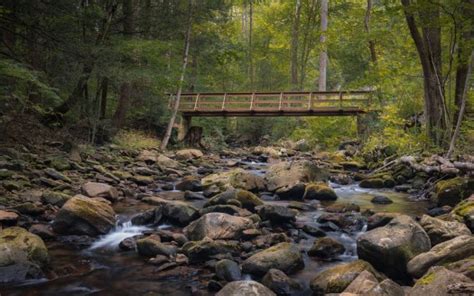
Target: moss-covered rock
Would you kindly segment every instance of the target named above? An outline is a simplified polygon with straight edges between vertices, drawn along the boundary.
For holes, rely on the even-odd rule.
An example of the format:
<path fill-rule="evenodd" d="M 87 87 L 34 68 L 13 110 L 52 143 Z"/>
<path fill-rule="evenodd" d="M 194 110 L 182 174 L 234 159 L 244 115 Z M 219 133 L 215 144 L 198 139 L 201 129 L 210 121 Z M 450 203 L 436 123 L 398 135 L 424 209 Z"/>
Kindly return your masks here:
<path fill-rule="evenodd" d="M 209 187 L 213 185 L 217 186 L 222 190 L 226 190 L 231 187 L 239 189 L 242 189 L 254 192 L 262 191 L 266 189 L 266 183 L 263 177 L 259 176 L 255 174 L 244 170 L 240 168 L 238 168 L 225 172 L 221 172 L 213 174 L 207 176 L 202 179 L 202 183 L 204 187 Z"/>
<path fill-rule="evenodd" d="M 238 241 L 217 240 L 213 240 L 209 238 L 204 239 L 199 241 L 190 241 L 183 245 L 182 250 L 188 257 L 191 262 L 203 262 L 208 260 L 214 256 L 220 254 L 224 254 L 237 255 L 241 252 L 240 245 Z"/>
<path fill-rule="evenodd" d="M 469 179 L 460 177 L 450 179 L 441 181 L 436 184 L 435 190 L 434 201 L 440 206 L 449 205 L 454 206 L 462 200 L 468 197 L 474 193 L 474 180 Z"/>
<path fill-rule="evenodd" d="M 152 235 L 147 237 L 137 240 L 136 244 L 138 253 L 143 256 L 149 257 L 153 257 L 157 255 L 172 256 L 176 254 L 177 248 L 170 244 L 166 244 L 161 242 L 159 236 Z"/>
<path fill-rule="evenodd" d="M 462 235 L 447 241 L 440 243 L 427 252 L 418 255 L 408 262 L 408 271 L 413 277 L 418 278 L 422 276 L 431 266 L 440 265 L 450 263 L 467 258 L 474 255 L 474 236 L 470 235 Z"/>
<path fill-rule="evenodd" d="M 62 192 L 54 191 L 44 191 L 41 197 L 41 201 L 45 204 L 49 204 L 61 207 L 71 198 L 71 196 Z"/>
<path fill-rule="evenodd" d="M 303 257 L 297 245 L 284 242 L 285 243 L 280 243 L 257 253 L 245 260 L 242 265 L 243 272 L 249 273 L 254 275 L 263 276 L 272 268 L 278 269 L 286 273 L 292 273 L 304 268 L 304 264 Z"/>
<path fill-rule="evenodd" d="M 474 229 L 474 199 L 469 198 L 468 200 L 465 200 L 458 204 L 451 212 L 449 216 L 454 219 L 460 222 L 465 224 L 473 233 Z"/>
<path fill-rule="evenodd" d="M 172 200 L 167 200 L 156 196 L 143 198 L 143 201 L 153 205 L 161 206 L 163 216 L 169 220 L 182 226 L 186 226 L 191 222 L 199 217 L 199 210 L 193 206 L 185 202 Z"/>
<path fill-rule="evenodd" d="M 384 180 L 381 178 L 368 178 L 363 180 L 359 183 L 359 185 L 360 187 L 365 188 L 383 188 L 384 186 Z"/>
<path fill-rule="evenodd" d="M 320 167 L 315 163 L 310 161 L 295 161 L 293 162 L 284 162 L 272 165 L 269 169 L 265 177 L 267 180 L 267 187 L 269 191 L 276 192 L 281 199 L 302 199 L 303 197 L 305 188 L 304 183 L 326 181 L 330 178 L 327 169 Z"/>
<path fill-rule="evenodd" d="M 352 262 L 340 264 L 329 268 L 323 271 L 318 274 L 311 280 L 310 285 L 312 290 L 315 295 L 323 295 L 327 293 L 342 293 L 349 285 L 360 273 L 364 271 L 368 271 L 380 278 L 382 278 L 375 270 L 370 263 L 362 260 L 357 260 Z"/>
<path fill-rule="evenodd" d="M 420 225 L 424 228 L 430 238 L 432 245 L 433 246 L 438 244 L 452 239 L 459 236 L 464 235 L 471 235 L 471 231 L 467 227 L 466 225 L 456 221 L 446 221 L 433 217 L 427 215 L 423 215 L 420 221 Z"/>
<path fill-rule="evenodd" d="M 184 229 L 184 231 L 189 239 L 196 241 L 204 239 L 206 237 L 213 239 L 239 239 L 243 231 L 254 227 L 253 221 L 247 218 L 234 216 L 223 213 L 208 213 L 193 222 Z"/>
<path fill-rule="evenodd" d="M 258 206 L 263 205 L 263 201 L 250 191 L 243 190 L 239 189 L 230 189 L 213 197 L 203 206 L 208 207 L 217 205 L 232 204 L 245 208 L 252 211 Z M 238 201 L 239 205 L 237 205 L 232 201 Z"/>
<path fill-rule="evenodd" d="M 73 234 L 94 236 L 108 233 L 115 225 L 115 213 L 111 206 L 107 202 L 96 199 L 85 197 L 80 195 L 76 195 L 65 203 L 56 216 L 52 225 L 54 231 L 60 234 Z"/>
<path fill-rule="evenodd" d="M 418 280 L 414 286 L 410 291 L 409 296 L 427 296 L 462 295 L 470 295 L 470 292 L 465 293 L 456 291 L 456 286 L 472 286 L 472 280 L 461 274 L 453 272 L 443 267 L 439 266 L 435 266 L 430 269 L 423 277 Z"/>
<path fill-rule="evenodd" d="M 216 295 L 217 296 L 272 296 L 277 295 L 270 290 L 270 289 L 259 283 L 255 281 L 251 280 L 243 280 L 241 281 L 234 281 L 229 283 L 222 288 Z"/>
<path fill-rule="evenodd" d="M 319 182 L 321 183 L 311 183 L 306 186 L 304 195 L 304 199 L 329 200 L 336 200 L 337 196 L 335 192 L 330 186 L 325 183 Z"/>
<path fill-rule="evenodd" d="M 44 243 L 40 237 L 27 231 L 26 229 L 18 227 L 11 227 L 5 229 L 0 232 L 0 282 L 16 282 L 41 277 L 43 274 L 42 270 L 48 265 L 49 261 L 48 251 Z"/>

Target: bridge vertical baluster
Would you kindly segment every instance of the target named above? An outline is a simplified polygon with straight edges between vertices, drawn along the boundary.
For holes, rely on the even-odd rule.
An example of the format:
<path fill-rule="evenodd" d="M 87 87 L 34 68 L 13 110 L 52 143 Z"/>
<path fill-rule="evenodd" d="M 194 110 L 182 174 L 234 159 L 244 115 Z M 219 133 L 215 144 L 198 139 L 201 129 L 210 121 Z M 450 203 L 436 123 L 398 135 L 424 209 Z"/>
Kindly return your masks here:
<path fill-rule="evenodd" d="M 339 97 L 340 108 L 342 111 L 343 105 L 343 94 L 344 93 L 340 92 Z"/>
<path fill-rule="evenodd" d="M 308 102 L 308 110 L 311 110 L 312 108 L 312 92 L 309 93 Z"/>
<path fill-rule="evenodd" d="M 224 93 L 223 101 L 222 104 L 222 108 L 220 109 L 225 110 L 225 105 L 227 94 L 228 93 Z"/>
<path fill-rule="evenodd" d="M 196 96 L 195 104 L 194 106 L 194 110 L 195 112 L 198 108 L 198 104 L 200 95 L 199 92 Z"/>
<path fill-rule="evenodd" d="M 251 98 L 250 106 L 250 110 L 253 110 L 253 106 L 255 97 L 255 92 L 253 92 Z"/>
<path fill-rule="evenodd" d="M 283 92 L 280 93 L 279 102 L 279 111 L 283 110 L 282 109 L 282 104 L 283 96 Z"/>

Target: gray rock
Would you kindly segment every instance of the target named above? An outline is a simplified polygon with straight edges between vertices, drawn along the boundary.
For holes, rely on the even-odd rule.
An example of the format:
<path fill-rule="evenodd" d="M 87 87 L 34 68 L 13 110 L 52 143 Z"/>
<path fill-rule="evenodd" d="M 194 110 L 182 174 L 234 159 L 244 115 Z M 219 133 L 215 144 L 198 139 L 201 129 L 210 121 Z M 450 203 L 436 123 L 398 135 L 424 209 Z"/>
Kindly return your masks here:
<path fill-rule="evenodd" d="M 241 278 L 241 271 L 239 265 L 234 261 L 228 259 L 225 259 L 218 261 L 215 266 L 215 269 L 217 277 L 221 280 L 228 281 L 226 282 L 239 281 Z"/>
<path fill-rule="evenodd" d="M 407 272 L 406 266 L 408 262 L 417 255 L 427 251 L 432 247 L 428 236 L 421 226 L 419 225 L 409 216 L 402 215 L 395 218 L 385 226 L 374 229 L 361 235 L 357 241 L 357 251 L 360 259 L 366 260 L 379 270 L 383 272 L 392 278 L 402 281 L 410 281 L 410 277 Z"/>
<path fill-rule="evenodd" d="M 236 281 L 229 283 L 222 289 L 215 296 L 273 296 L 277 295 L 266 287 L 259 283 L 251 280 L 246 280 L 244 281 Z"/>
<path fill-rule="evenodd" d="M 436 245 L 442 242 L 447 241 L 459 236 L 464 235 L 471 235 L 471 231 L 467 227 L 466 225 L 456 221 L 444 221 L 440 219 L 428 216 L 429 215 L 423 215 L 420 221 L 420 224 L 427 233 L 430 238 L 432 246 Z"/>
<path fill-rule="evenodd" d="M 304 268 L 304 264 L 303 257 L 297 245 L 289 243 L 283 242 L 255 254 L 243 262 L 242 266 L 242 270 L 246 273 L 263 276 L 266 273 L 272 268 L 281 270 L 286 273 L 292 273 Z"/>
<path fill-rule="evenodd" d="M 184 232 L 190 240 L 201 240 L 206 237 L 213 239 L 239 239 L 244 230 L 254 228 L 253 221 L 248 218 L 233 216 L 223 213 L 209 213 L 204 215 L 200 218 L 193 222 L 184 229 Z"/>
<path fill-rule="evenodd" d="M 431 266 L 438 265 L 442 265 L 464 259 L 474 255 L 474 236 L 470 235 L 463 235 L 437 245 L 430 250 L 415 257 L 408 262 L 408 271 L 413 277 L 418 278 L 422 276 Z"/>

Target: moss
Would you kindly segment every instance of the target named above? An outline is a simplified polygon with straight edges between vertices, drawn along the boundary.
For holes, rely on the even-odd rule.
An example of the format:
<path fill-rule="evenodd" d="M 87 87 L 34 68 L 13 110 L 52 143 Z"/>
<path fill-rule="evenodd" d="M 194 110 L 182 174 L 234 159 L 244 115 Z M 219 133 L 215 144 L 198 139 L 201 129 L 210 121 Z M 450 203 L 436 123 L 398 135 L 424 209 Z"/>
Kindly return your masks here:
<path fill-rule="evenodd" d="M 363 188 L 382 188 L 385 186 L 384 181 L 382 178 L 368 178 L 370 179 L 365 179 L 360 182 L 359 186 Z"/>
<path fill-rule="evenodd" d="M 439 206 L 446 205 L 454 206 L 455 204 L 471 195 L 474 192 L 473 183 L 472 181 L 465 178 L 457 177 L 450 179 L 441 181 L 437 183 L 435 188 L 436 196 L 436 200 Z"/>
<path fill-rule="evenodd" d="M 425 275 L 417 281 L 416 285 L 427 285 L 434 281 L 436 277 L 435 273 L 429 272 L 431 273 L 429 273 Z"/>
<path fill-rule="evenodd" d="M 334 190 L 325 183 L 320 182 L 322 183 L 312 183 L 307 185 L 305 189 L 305 192 L 303 197 L 306 199 L 329 200 L 336 200 L 337 196 Z"/>
<path fill-rule="evenodd" d="M 254 209 L 256 205 L 257 206 L 265 204 L 256 195 L 248 191 L 244 190 L 237 190 L 235 196 L 238 201 L 240 201 L 243 207 L 249 209 Z"/>
<path fill-rule="evenodd" d="M 451 212 L 457 220 L 462 221 L 463 221 L 464 216 L 471 215 L 469 214 L 474 213 L 474 201 L 470 200 L 469 200 L 459 203 Z"/>

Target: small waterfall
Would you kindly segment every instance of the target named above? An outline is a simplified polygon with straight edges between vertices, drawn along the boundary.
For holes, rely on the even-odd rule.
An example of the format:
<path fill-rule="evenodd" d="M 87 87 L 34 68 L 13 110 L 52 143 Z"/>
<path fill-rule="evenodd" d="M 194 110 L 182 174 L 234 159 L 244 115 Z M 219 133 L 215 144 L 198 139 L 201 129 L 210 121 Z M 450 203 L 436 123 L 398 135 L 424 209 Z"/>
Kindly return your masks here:
<path fill-rule="evenodd" d="M 92 245 L 88 250 L 103 249 L 118 249 L 120 242 L 127 238 L 142 234 L 145 231 L 151 229 L 145 226 L 141 226 L 133 225 L 130 220 L 121 224 L 116 226 L 114 230 L 103 236 Z"/>

